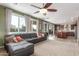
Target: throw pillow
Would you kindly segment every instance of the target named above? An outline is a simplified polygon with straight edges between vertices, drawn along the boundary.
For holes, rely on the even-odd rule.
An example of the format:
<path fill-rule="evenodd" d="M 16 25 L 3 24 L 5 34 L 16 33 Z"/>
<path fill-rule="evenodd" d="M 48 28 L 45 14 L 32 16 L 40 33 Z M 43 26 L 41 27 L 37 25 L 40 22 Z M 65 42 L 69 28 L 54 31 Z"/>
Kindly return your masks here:
<path fill-rule="evenodd" d="M 41 34 L 39 33 L 37 33 L 37 37 L 41 37 Z"/>
<path fill-rule="evenodd" d="M 44 37 L 44 33 L 42 33 L 42 37 Z"/>
<path fill-rule="evenodd" d="M 14 42 L 13 38 L 16 36 L 12 35 L 7 37 L 6 38 L 6 43 L 10 43 Z"/>
<path fill-rule="evenodd" d="M 15 44 L 16 43 L 18 42 L 18 41 L 15 36 L 13 39 Z"/>
<path fill-rule="evenodd" d="M 23 40 L 20 36 L 16 36 L 16 40 L 19 42 Z"/>

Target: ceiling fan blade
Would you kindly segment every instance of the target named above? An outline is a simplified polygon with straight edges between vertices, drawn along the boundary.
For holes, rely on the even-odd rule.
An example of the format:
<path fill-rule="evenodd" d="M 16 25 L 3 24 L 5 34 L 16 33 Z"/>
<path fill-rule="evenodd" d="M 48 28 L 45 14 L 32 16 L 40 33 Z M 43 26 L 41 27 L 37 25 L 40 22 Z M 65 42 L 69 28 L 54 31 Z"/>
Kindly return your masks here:
<path fill-rule="evenodd" d="M 44 8 L 45 4 L 43 2 L 43 7 L 41 8 Z"/>
<path fill-rule="evenodd" d="M 35 12 L 33 13 L 35 14 L 40 12 L 41 11 L 37 11 Z"/>
<path fill-rule="evenodd" d="M 48 8 L 51 4 L 52 6 L 52 3 L 48 3 L 42 8 Z"/>
<path fill-rule="evenodd" d="M 47 11 L 52 12 L 56 12 L 58 10 L 56 9 L 47 9 Z"/>
<path fill-rule="evenodd" d="M 30 5 L 36 8 L 41 9 L 40 7 L 34 5 Z"/>

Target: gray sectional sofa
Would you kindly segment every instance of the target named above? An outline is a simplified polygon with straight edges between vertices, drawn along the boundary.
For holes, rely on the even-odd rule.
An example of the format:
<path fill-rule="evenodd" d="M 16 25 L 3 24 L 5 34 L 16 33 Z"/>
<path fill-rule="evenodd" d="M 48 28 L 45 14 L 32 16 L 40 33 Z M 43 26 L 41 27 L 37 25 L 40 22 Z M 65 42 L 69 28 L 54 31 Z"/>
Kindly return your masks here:
<path fill-rule="evenodd" d="M 47 33 L 44 33 L 44 36 L 43 37 L 38 37 L 36 33 L 21 33 L 21 34 L 10 34 L 10 35 L 5 35 L 5 43 L 4 43 L 5 48 L 9 54 L 8 54 L 13 56 L 13 55 L 16 55 L 16 56 L 25 56 L 26 55 L 27 56 L 27 55 L 30 55 L 33 54 L 34 51 L 34 44 L 42 41 L 47 40 L 47 35 L 48 35 Z M 14 44 L 12 45 L 11 43 L 9 43 L 7 44 L 7 41 L 6 40 L 7 37 L 11 36 L 11 35 L 14 35 L 14 36 L 20 36 L 21 38 L 23 38 L 24 43 L 21 44 L 20 43 L 16 43 L 15 45 Z M 18 47 L 18 48 L 15 48 L 15 47 Z M 13 45 L 14 45 L 14 46 Z M 19 48 L 20 47 L 20 48 Z"/>

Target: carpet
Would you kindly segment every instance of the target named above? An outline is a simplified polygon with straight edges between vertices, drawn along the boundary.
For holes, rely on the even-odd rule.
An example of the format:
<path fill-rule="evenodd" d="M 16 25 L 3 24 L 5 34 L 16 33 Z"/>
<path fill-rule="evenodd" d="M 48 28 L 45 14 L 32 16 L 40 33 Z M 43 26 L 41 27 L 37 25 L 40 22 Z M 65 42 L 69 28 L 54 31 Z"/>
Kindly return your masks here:
<path fill-rule="evenodd" d="M 48 40 L 46 41 L 45 41 L 35 44 L 35 48 L 34 55 L 37 56 L 78 56 L 79 54 L 79 47 L 77 43 L 76 42 L 72 43 L 74 42 L 66 42 L 59 40 Z"/>

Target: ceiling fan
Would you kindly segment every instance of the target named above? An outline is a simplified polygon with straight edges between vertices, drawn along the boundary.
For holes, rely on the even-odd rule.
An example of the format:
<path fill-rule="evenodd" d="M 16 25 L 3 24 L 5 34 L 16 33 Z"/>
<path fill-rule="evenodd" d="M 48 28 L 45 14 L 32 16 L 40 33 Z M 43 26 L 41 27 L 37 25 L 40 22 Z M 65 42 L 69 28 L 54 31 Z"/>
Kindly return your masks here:
<path fill-rule="evenodd" d="M 34 12 L 34 14 L 41 12 L 43 12 L 43 15 L 46 15 L 46 12 L 56 12 L 58 10 L 56 9 L 48 9 L 48 6 L 49 8 L 52 4 L 53 3 L 48 3 L 44 4 L 43 2 L 43 7 L 42 8 L 34 5 L 30 5 L 41 10 Z"/>

